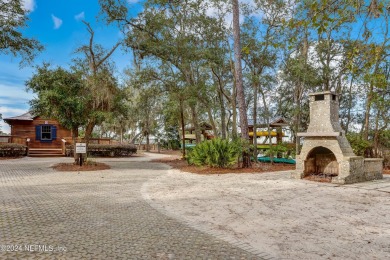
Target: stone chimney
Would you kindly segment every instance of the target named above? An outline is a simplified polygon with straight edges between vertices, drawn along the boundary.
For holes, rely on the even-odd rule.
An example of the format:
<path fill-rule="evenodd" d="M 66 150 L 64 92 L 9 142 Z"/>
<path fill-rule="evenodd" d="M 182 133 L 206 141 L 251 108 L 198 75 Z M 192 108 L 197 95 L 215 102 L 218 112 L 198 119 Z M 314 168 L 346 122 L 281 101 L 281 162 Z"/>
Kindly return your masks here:
<path fill-rule="evenodd" d="M 339 123 L 339 116 L 338 112 L 339 108 L 339 104 L 338 95 L 335 94 L 328 91 L 328 92 L 313 93 L 309 95 L 310 101 L 310 123 L 307 132 L 340 132 L 342 131 L 341 127 Z"/>

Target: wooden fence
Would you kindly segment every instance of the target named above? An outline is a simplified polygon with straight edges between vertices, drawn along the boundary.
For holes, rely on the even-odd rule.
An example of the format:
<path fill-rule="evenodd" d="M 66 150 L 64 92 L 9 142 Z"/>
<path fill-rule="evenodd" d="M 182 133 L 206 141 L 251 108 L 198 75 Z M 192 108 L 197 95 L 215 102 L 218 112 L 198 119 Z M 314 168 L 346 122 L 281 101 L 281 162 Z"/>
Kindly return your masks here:
<path fill-rule="evenodd" d="M 0 135 L 0 143 L 15 143 L 25 145 L 27 144 L 27 139 L 28 138 L 19 136 L 5 135 Z"/>

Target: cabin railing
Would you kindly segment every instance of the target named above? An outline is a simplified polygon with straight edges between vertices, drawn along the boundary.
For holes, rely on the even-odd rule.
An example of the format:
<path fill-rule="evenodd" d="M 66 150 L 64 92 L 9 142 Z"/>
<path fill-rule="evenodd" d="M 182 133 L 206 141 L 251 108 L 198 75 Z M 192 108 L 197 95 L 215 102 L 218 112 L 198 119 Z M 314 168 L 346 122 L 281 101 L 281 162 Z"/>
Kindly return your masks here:
<path fill-rule="evenodd" d="M 112 144 L 116 143 L 116 141 L 109 138 L 90 138 L 89 143 L 94 144 Z M 63 137 L 62 140 L 66 142 L 66 144 L 72 144 L 73 142 L 72 137 Z M 78 138 L 76 142 L 83 142 L 85 141 L 84 138 Z"/>
<path fill-rule="evenodd" d="M 20 136 L 10 135 L 0 135 L 0 143 L 15 143 L 20 144 L 27 145 L 28 141 L 29 138 L 24 137 Z M 91 144 L 112 144 L 117 143 L 116 141 L 109 138 L 91 138 L 90 141 Z M 72 138 L 73 137 L 63 137 L 59 140 L 62 140 L 62 143 L 71 144 L 73 143 Z M 84 139 L 80 137 L 79 142 L 84 142 Z"/>
<path fill-rule="evenodd" d="M 27 154 L 29 153 L 30 143 L 30 138 L 20 136 L 10 135 L 0 135 L 0 143 L 14 143 L 24 145 L 27 147 Z M 116 141 L 109 138 L 91 138 L 90 141 L 91 144 L 114 144 L 117 142 Z M 73 144 L 72 137 L 64 137 L 56 140 L 61 140 L 61 144 L 62 154 L 66 154 L 66 145 L 69 144 Z M 84 139 L 79 138 L 81 139 L 78 139 L 78 142 L 84 142 Z"/>
<path fill-rule="evenodd" d="M 26 137 L 10 135 L 0 135 L 0 143 L 15 143 L 25 145 L 27 145 L 27 139 Z"/>

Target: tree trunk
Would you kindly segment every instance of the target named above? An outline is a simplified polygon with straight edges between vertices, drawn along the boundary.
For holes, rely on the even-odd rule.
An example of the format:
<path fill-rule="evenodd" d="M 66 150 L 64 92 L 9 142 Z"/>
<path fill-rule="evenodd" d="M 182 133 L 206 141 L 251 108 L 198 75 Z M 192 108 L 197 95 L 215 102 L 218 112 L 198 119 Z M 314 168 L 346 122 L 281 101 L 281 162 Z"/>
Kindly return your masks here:
<path fill-rule="evenodd" d="M 374 157 L 378 157 L 379 141 L 379 136 L 380 132 L 379 127 L 379 123 L 380 111 L 378 108 L 376 115 L 375 122 L 375 126 L 373 148 L 373 153 Z"/>
<path fill-rule="evenodd" d="M 149 133 L 147 130 L 146 135 L 146 151 L 149 152 L 150 152 L 150 142 Z"/>
<path fill-rule="evenodd" d="M 92 121 L 89 121 L 86 127 L 85 134 L 85 141 L 87 144 L 88 146 L 89 142 L 89 141 L 92 136 L 92 134 L 95 124 L 94 120 L 90 120 Z"/>
<path fill-rule="evenodd" d="M 348 104 L 347 111 L 348 109 L 347 116 L 347 121 L 345 125 L 345 130 L 344 128 L 346 135 L 349 131 L 349 127 L 351 120 L 352 101 L 353 100 L 352 91 L 354 79 L 354 77 L 352 77 L 351 80 L 348 93 Z"/>
<path fill-rule="evenodd" d="M 374 84 L 370 83 L 369 94 L 368 92 L 367 98 L 366 105 L 364 122 L 364 126 L 363 139 L 367 141 L 368 141 L 370 125 L 370 116 L 372 100 L 373 92 L 373 85 Z"/>
<path fill-rule="evenodd" d="M 79 157 L 77 153 L 76 152 L 76 144 L 78 136 L 78 127 L 76 127 L 72 129 L 72 135 L 73 149 L 74 155 L 73 153 L 74 160 L 74 164 L 78 164 L 79 160 Z"/>
<path fill-rule="evenodd" d="M 142 135 L 142 132 L 141 132 L 137 134 L 131 139 L 130 143 L 132 144 L 135 144 L 136 139 L 141 135 Z"/>
<path fill-rule="evenodd" d="M 213 135 L 216 136 L 217 136 L 217 130 L 214 119 L 213 120 L 212 110 L 211 112 L 211 107 L 209 106 L 207 106 L 207 112 L 211 126 L 212 126 Z"/>
<path fill-rule="evenodd" d="M 92 133 L 95 125 L 95 123 L 92 119 L 92 121 L 89 121 L 86 127 L 85 133 L 85 137 L 84 139 L 86 140 L 84 140 L 86 144 L 87 150 L 88 151 L 89 141 L 90 143 L 90 138 L 92 137 Z M 88 152 L 85 154 L 85 158 L 83 158 L 83 161 L 86 161 L 88 157 Z"/>
<path fill-rule="evenodd" d="M 232 65 L 232 70 L 234 77 L 232 93 L 232 99 L 231 103 L 232 107 L 232 138 L 235 139 L 238 137 L 237 130 L 237 89 L 236 80 L 235 69 L 233 61 L 231 61 Z"/>
<path fill-rule="evenodd" d="M 266 119 L 267 125 L 268 137 L 269 143 L 270 155 L 270 159 L 272 165 L 273 163 L 273 155 L 272 140 L 270 124 L 270 112 L 267 105 L 264 91 L 262 90 L 260 90 L 261 96 L 262 94 L 262 99 L 264 106 Z"/>
<path fill-rule="evenodd" d="M 222 139 L 226 139 L 226 112 L 224 102 L 224 98 L 222 93 L 220 92 L 222 91 L 218 91 L 218 96 L 221 112 L 221 135 Z"/>
<path fill-rule="evenodd" d="M 184 159 L 186 155 L 185 144 L 185 130 L 184 113 L 183 101 L 184 100 L 180 99 L 180 117 L 182 132 L 182 156 Z"/>
<path fill-rule="evenodd" d="M 236 99 L 236 95 L 234 95 L 234 101 L 232 103 L 232 138 L 235 139 L 238 137 L 237 124 L 237 108 Z M 235 91 L 235 85 L 234 88 L 234 93 Z"/>
<path fill-rule="evenodd" d="M 253 87 L 254 95 L 253 114 L 253 141 L 254 149 L 253 153 L 255 160 L 256 164 L 257 162 L 257 156 L 258 152 L 257 147 L 257 108 L 258 90 L 259 87 L 256 82 Z"/>
<path fill-rule="evenodd" d="M 241 55 L 240 36 L 239 13 L 239 5 L 238 0 L 232 0 L 233 6 L 233 35 L 234 41 L 235 73 L 236 77 L 237 99 L 239 107 L 240 124 L 241 130 L 241 138 L 248 142 L 249 140 L 248 127 L 247 112 L 244 93 L 242 74 Z M 250 166 L 250 157 L 248 152 L 244 150 L 243 155 L 243 168 L 246 168 Z"/>
<path fill-rule="evenodd" d="M 190 102 L 190 109 L 192 118 L 192 122 L 195 130 L 195 133 L 196 143 L 200 143 L 201 141 L 201 133 L 196 110 L 196 104 Z"/>
<path fill-rule="evenodd" d="M 299 155 L 300 151 L 299 148 L 300 144 L 300 140 L 297 134 L 301 129 L 300 130 L 301 120 L 301 103 L 303 92 L 304 94 L 305 82 L 303 81 L 299 81 L 301 82 L 296 82 L 295 86 L 294 101 L 296 109 L 295 108 L 294 121 L 294 129 L 295 133 L 294 137 L 294 141 L 296 145 L 296 155 Z M 304 36 L 301 52 L 302 58 L 303 56 L 305 66 L 307 66 L 309 48 L 308 31 L 307 27 L 305 27 L 305 31 Z"/>
<path fill-rule="evenodd" d="M 294 140 L 296 144 L 296 155 L 300 154 L 299 153 L 299 149 L 300 141 L 298 135 L 297 135 L 300 130 L 300 126 L 301 116 L 300 118 L 301 110 L 301 96 L 302 86 L 301 88 L 302 83 L 297 83 L 297 85 L 295 91 L 294 100 L 296 108 L 295 110 L 294 121 L 294 132 L 295 130 Z"/>
<path fill-rule="evenodd" d="M 226 96 L 226 99 L 230 100 L 224 92 L 223 89 L 223 83 L 221 79 L 213 68 L 211 69 L 213 74 L 214 84 L 218 85 L 217 91 L 217 95 L 219 103 L 221 114 L 221 135 L 222 139 L 226 139 L 227 138 L 226 134 L 227 130 L 226 115 L 226 111 L 224 99 L 224 96 Z"/>

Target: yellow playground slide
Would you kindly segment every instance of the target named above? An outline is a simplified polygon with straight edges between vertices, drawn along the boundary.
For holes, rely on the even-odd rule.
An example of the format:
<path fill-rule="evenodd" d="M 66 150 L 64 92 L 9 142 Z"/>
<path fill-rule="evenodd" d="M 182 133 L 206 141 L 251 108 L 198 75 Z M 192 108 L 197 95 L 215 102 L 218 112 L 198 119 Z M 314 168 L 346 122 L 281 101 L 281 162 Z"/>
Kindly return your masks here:
<path fill-rule="evenodd" d="M 269 132 L 267 131 L 257 131 L 256 134 L 257 137 L 265 136 L 269 136 Z M 272 137 L 276 137 L 277 136 L 277 132 L 275 131 L 271 131 L 271 135 Z M 254 133 L 253 132 L 249 132 L 249 136 L 253 137 L 254 135 Z M 283 134 L 282 132 L 282 136 L 285 136 L 284 132 Z"/>

